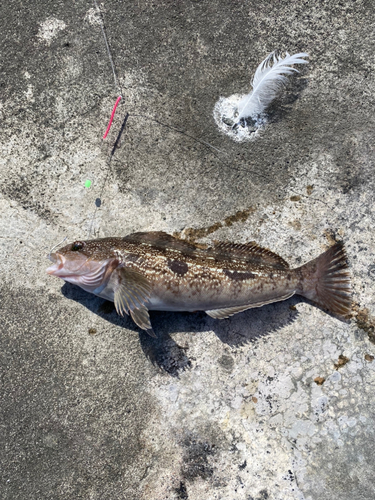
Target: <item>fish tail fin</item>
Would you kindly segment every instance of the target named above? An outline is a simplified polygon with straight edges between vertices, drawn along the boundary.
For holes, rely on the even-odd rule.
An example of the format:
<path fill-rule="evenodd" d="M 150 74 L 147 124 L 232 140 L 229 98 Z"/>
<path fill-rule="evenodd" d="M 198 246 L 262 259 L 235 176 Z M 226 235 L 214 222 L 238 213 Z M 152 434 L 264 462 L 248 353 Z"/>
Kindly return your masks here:
<path fill-rule="evenodd" d="M 301 289 L 296 292 L 322 307 L 335 315 L 346 316 L 351 313 L 351 279 L 348 269 L 347 258 L 343 243 L 338 242 L 317 258 L 311 261 L 299 268 L 302 275 Z"/>

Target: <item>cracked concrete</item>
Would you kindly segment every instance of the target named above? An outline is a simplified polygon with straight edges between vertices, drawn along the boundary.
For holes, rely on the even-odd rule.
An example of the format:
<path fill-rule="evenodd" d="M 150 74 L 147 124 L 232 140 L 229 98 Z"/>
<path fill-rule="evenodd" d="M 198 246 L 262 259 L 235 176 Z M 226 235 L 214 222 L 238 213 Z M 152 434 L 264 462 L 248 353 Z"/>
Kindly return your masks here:
<path fill-rule="evenodd" d="M 2 39 L 0 82 L 0 242 L 1 396 L 0 497 L 5 499 L 248 500 L 373 500 L 375 493 L 373 482 L 375 356 L 374 335 L 374 153 L 373 10 L 371 2 L 266 2 L 125 2 L 105 1 L 101 6 L 123 97 L 106 143 L 101 139 L 117 94 L 102 35 L 91 2 L 42 1 L 32 6 L 18 1 L 1 6 Z M 351 267 L 357 316 L 345 324 L 298 298 L 219 321 L 202 314 L 152 312 L 157 339 L 148 338 L 130 320 L 117 317 L 113 305 L 45 275 L 48 250 L 66 236 L 69 241 L 88 238 L 89 231 L 97 237 L 118 236 L 141 230 L 162 230 L 200 241 L 223 239 L 237 242 L 256 241 L 278 253 L 294 267 L 315 257 L 337 239 L 344 239 Z M 252 70 L 273 49 L 310 53 L 309 63 L 269 109 L 267 126 L 253 142 L 237 144 L 219 132 L 212 117 L 213 108 L 219 96 L 248 91 Z M 126 112 L 131 115 L 109 169 L 107 159 Z"/>

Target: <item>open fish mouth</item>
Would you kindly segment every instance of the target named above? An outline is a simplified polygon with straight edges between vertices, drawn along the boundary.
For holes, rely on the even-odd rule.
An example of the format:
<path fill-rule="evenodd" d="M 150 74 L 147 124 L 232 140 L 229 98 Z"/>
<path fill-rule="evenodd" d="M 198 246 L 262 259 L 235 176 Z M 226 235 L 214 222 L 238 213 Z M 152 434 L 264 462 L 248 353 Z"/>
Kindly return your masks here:
<path fill-rule="evenodd" d="M 47 274 L 59 277 L 64 279 L 70 277 L 77 276 L 80 274 L 79 272 L 83 267 L 85 265 L 86 259 L 81 260 L 80 258 L 78 262 L 74 262 L 75 266 L 72 266 L 73 262 L 71 260 L 67 260 L 64 256 L 58 253 L 52 253 L 47 256 L 53 264 L 46 270 Z"/>
<path fill-rule="evenodd" d="M 58 275 L 58 271 L 59 271 L 63 268 L 64 264 L 64 259 L 59 255 L 55 253 L 53 253 L 48 255 L 49 260 L 50 259 L 53 264 L 49 267 L 46 269 L 47 274 L 52 275 Z"/>

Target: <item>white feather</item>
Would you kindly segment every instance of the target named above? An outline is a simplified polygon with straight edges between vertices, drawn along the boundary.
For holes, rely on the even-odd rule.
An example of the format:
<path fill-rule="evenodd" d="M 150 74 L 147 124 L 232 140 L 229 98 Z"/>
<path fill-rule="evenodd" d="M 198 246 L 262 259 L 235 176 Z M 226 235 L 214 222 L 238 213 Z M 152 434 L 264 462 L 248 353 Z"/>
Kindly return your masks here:
<path fill-rule="evenodd" d="M 265 110 L 275 98 L 287 81 L 287 76 L 298 70 L 289 66 L 295 64 L 305 64 L 309 62 L 301 57 L 308 57 L 308 53 L 301 53 L 290 55 L 287 52 L 285 59 L 277 55 L 274 51 L 259 65 L 255 73 L 252 83 L 253 90 L 242 98 L 238 105 L 238 117 L 236 118 L 239 122 L 242 118 L 255 117 L 265 111 Z"/>

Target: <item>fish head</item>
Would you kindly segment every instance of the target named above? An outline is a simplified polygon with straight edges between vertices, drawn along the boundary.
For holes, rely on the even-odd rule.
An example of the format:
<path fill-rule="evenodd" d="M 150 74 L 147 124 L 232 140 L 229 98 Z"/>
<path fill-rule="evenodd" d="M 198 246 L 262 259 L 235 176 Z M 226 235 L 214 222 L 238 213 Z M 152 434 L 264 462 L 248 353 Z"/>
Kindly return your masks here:
<path fill-rule="evenodd" d="M 112 238 L 101 238 L 103 239 L 84 241 L 75 241 L 74 243 L 67 245 L 55 252 L 47 255 L 53 264 L 47 269 L 47 274 L 59 277 L 66 281 L 79 286 L 87 291 L 93 293 L 97 293 L 104 288 L 112 272 L 120 263 L 116 253 L 115 246 Z"/>

